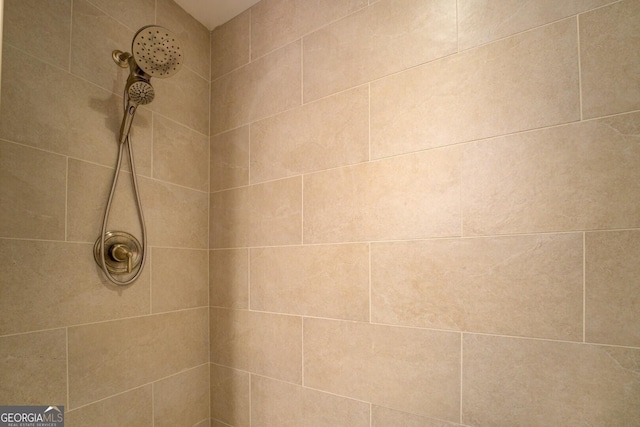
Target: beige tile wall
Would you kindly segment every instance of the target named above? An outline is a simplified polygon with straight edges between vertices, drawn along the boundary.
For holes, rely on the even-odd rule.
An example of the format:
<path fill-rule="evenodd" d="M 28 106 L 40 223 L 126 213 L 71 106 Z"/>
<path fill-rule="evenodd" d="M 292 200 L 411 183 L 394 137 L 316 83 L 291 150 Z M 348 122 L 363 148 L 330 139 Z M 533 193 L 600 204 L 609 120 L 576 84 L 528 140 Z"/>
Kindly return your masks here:
<path fill-rule="evenodd" d="M 212 426 L 331 426 L 632 425 L 640 418 L 638 264 L 640 248 L 640 148 L 638 2 L 634 0 L 506 1 L 496 2 L 423 0 L 332 1 L 264 0 L 212 33 L 210 264 Z"/>
<path fill-rule="evenodd" d="M 640 123 L 637 0 L 505 1 L 496 6 L 470 1 L 421 0 L 333 1 L 264 0 L 211 33 L 169 0 L 79 0 L 75 1 L 6 0 L 0 120 L 1 187 L 0 250 L 3 256 L 0 327 L 3 404 L 64 404 L 70 425 L 198 426 L 319 425 L 548 425 L 559 424 L 632 425 L 640 416 L 637 259 L 640 248 Z M 151 249 L 146 272 L 134 286 L 115 289 L 102 278 L 91 257 L 116 155 L 126 72 L 110 62 L 111 49 L 126 49 L 138 27 L 154 23 L 169 26 L 184 42 L 186 65 L 173 79 L 154 79 L 157 100 L 137 113 L 133 133 Z M 139 233 L 126 172 L 112 214 L 112 225 Z M 41 378 L 42 388 L 23 380 Z"/>
<path fill-rule="evenodd" d="M 210 32 L 170 0 L 27 0 L 6 0 L 5 7 L 1 108 L 0 113 L 0 225 L 0 251 L 5 261 L 0 268 L 0 401 L 2 405 L 65 405 L 68 426 L 208 426 L 210 417 L 208 235 L 209 159 Z M 122 94 L 128 71 L 116 66 L 110 57 L 113 49 L 130 50 L 132 36 L 142 25 L 165 24 L 181 37 L 188 62 L 173 79 L 153 79 L 157 99 L 146 108 L 138 108 L 132 131 L 137 168 L 149 235 L 148 262 L 138 282 L 125 288 L 109 285 L 93 260 L 93 244 L 98 236 L 117 156 L 116 138 L 122 118 Z M 130 172 L 122 172 L 108 228 L 128 231 L 141 236 L 130 183 Z"/>

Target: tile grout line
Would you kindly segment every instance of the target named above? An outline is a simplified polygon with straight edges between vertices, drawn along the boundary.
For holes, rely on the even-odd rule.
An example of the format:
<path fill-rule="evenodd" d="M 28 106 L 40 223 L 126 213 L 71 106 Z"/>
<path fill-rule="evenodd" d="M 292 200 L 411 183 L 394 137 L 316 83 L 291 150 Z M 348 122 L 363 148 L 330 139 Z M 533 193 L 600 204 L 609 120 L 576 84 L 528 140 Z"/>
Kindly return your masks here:
<path fill-rule="evenodd" d="M 248 395 L 249 407 L 249 427 L 251 427 L 252 421 L 252 406 L 253 404 L 252 393 L 253 373 L 249 371 L 249 391 Z"/>
<path fill-rule="evenodd" d="M 371 242 L 367 242 L 368 254 L 368 274 L 369 272 L 368 280 L 369 296 L 368 294 L 369 300 L 369 318 L 368 320 L 371 325 L 372 321 L 372 257 Z"/>
<path fill-rule="evenodd" d="M 247 176 L 247 184 L 243 186 L 233 187 L 236 188 L 247 188 L 257 184 L 252 182 L 251 176 L 251 172 L 252 152 L 251 147 L 253 128 L 253 123 L 248 123 L 250 124 L 243 125 L 248 127 L 248 137 L 249 141 L 248 148 L 248 159 Z M 228 191 L 227 189 L 218 190 L 209 194 L 216 194 L 224 191 Z"/>
<path fill-rule="evenodd" d="M 209 357 L 209 361 L 207 364 L 207 371 L 208 377 L 206 378 L 210 381 L 206 382 L 208 383 L 207 398 L 208 396 L 207 403 L 207 407 L 208 419 L 210 420 L 212 419 L 211 406 L 211 361 Z"/>
<path fill-rule="evenodd" d="M 66 355 L 66 406 L 68 410 L 70 407 L 70 391 L 69 370 L 70 372 L 69 365 L 70 367 L 69 360 L 69 328 L 65 326 L 65 339 L 66 349 L 65 347 Z"/>
<path fill-rule="evenodd" d="M 300 106 L 304 106 L 305 105 L 304 100 L 304 37 L 301 37 L 300 40 Z"/>
<path fill-rule="evenodd" d="M 65 196 L 64 205 L 65 209 L 64 218 L 64 242 L 69 242 L 69 228 L 68 224 L 69 220 L 69 205 L 68 207 L 69 201 L 69 157 L 65 157 Z"/>
<path fill-rule="evenodd" d="M 141 389 L 154 384 L 186 373 L 197 369 L 208 364 L 209 363 L 205 362 L 196 366 L 187 368 L 181 371 L 176 372 L 162 377 L 151 380 L 147 382 L 115 393 L 81 405 L 69 411 L 76 411 L 98 403 L 104 402 L 114 398 L 122 396 L 133 391 Z"/>
<path fill-rule="evenodd" d="M 251 256 L 252 248 L 246 248 L 247 256 L 247 310 L 250 311 L 251 309 Z"/>
<path fill-rule="evenodd" d="M 459 13 L 459 2 L 460 1 L 456 0 L 456 53 L 460 52 L 459 44 L 460 46 L 459 39 L 459 20 L 460 22 Z"/>
<path fill-rule="evenodd" d="M 249 44 L 248 48 L 249 48 L 248 62 L 220 76 L 216 77 L 216 79 L 220 78 L 227 74 L 231 74 L 244 66 L 253 62 L 254 62 L 253 58 L 253 42 L 252 32 L 253 10 L 253 6 L 249 8 L 249 27 L 248 32 L 249 40 Z M 212 82 L 215 79 L 211 79 Z"/>
<path fill-rule="evenodd" d="M 371 91 L 371 82 L 367 82 L 368 94 L 368 158 L 367 163 L 371 161 L 372 159 L 372 141 L 371 134 L 372 136 L 371 121 L 371 98 L 372 100 Z"/>
<path fill-rule="evenodd" d="M 153 311 L 153 282 L 154 284 L 153 276 L 154 278 L 153 269 L 153 257 L 151 256 L 151 252 L 150 250 L 147 254 L 148 259 L 149 279 L 149 315 L 154 314 Z M 149 248 L 144 249 L 149 251 Z"/>
<path fill-rule="evenodd" d="M 580 121 L 584 121 L 583 104 L 583 96 L 582 73 L 581 55 L 580 36 L 580 13 L 576 17 L 576 38 L 577 44 L 578 78 L 578 84 L 580 117 Z"/>
<path fill-rule="evenodd" d="M 337 246 L 370 244 L 375 245 L 399 243 L 410 243 L 429 242 L 453 240 L 507 239 L 521 237 L 529 237 L 552 236 L 572 234 L 579 235 L 584 231 L 576 230 L 563 231 L 557 230 L 555 231 L 523 232 L 519 233 L 505 234 L 471 235 L 462 236 L 458 235 L 444 236 L 440 237 L 434 236 L 421 237 L 401 239 L 392 239 L 365 241 L 344 241 L 308 242 L 304 243 L 304 246 Z M 253 249 L 267 249 L 300 248 L 303 244 L 293 244 L 271 245 L 262 245 L 251 247 Z M 604 229 L 587 230 L 590 232 L 601 232 L 640 231 L 640 228 Z M 249 249 L 249 247 L 243 246 L 231 247 L 220 247 L 212 248 L 211 251 L 225 251 L 243 249 Z M 172 248 L 168 247 L 164 249 L 171 249 L 202 250 L 197 248 L 193 249 L 187 248 Z M 19 239 L 7 238 L 7 240 L 35 240 L 33 239 Z M 77 243 L 90 244 L 90 242 L 79 242 Z M 4 239 L 0 236 L 0 240 Z"/>
<path fill-rule="evenodd" d="M 155 112 L 151 111 L 151 115 L 150 136 L 151 143 L 150 150 L 150 178 L 155 179 L 154 161 L 155 141 L 154 127 L 155 121 Z M 134 142 L 131 138 L 129 142 Z M 136 175 L 140 175 L 139 173 Z"/>
<path fill-rule="evenodd" d="M 152 427 L 155 427 L 155 382 L 151 382 L 151 415 Z"/>
<path fill-rule="evenodd" d="M 583 232 L 583 263 L 582 270 L 583 278 L 583 297 L 582 318 L 582 338 L 583 338 L 582 342 L 586 344 L 586 232 Z"/>
<path fill-rule="evenodd" d="M 301 316 L 301 369 L 301 386 L 303 387 L 305 386 L 304 365 L 304 316 Z"/>
<path fill-rule="evenodd" d="M 72 75 L 71 70 L 72 59 L 73 47 L 72 41 L 73 39 L 73 28 L 74 18 L 73 14 L 74 4 L 74 0 L 70 0 L 70 13 L 69 17 L 70 17 L 69 40 L 69 47 L 68 62 L 66 72 Z"/>
<path fill-rule="evenodd" d="M 459 409 L 459 423 L 462 424 L 463 420 L 463 369 L 464 347 L 464 332 L 460 332 L 460 384 L 459 382 L 460 387 L 460 391 L 459 398 L 460 396 Z"/>

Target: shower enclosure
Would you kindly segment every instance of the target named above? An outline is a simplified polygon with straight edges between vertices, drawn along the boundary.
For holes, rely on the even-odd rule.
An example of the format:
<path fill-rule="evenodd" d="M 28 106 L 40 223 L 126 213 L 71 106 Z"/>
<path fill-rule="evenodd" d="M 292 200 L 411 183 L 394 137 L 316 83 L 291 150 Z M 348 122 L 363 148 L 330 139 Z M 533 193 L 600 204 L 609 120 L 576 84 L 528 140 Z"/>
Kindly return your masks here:
<path fill-rule="evenodd" d="M 211 32 L 169 0 L 5 0 L 0 122 L 0 404 L 64 406 L 68 426 L 636 425 L 640 418 L 640 3 L 637 0 L 499 2 L 499 8 L 477 0 L 263 1 Z M 106 277 L 94 258 L 119 148 L 133 147 L 141 203 L 144 208 L 147 261 L 134 285 L 115 286 Z M 145 72 L 143 61 L 116 52 L 115 59 L 128 68 L 115 66 L 111 52 L 128 48 L 142 26 L 168 27 L 181 42 L 184 58 L 181 71 L 166 80 Z M 141 239 L 131 166 L 124 157 L 106 231 L 124 231 Z M 111 255 L 120 269 L 136 271 L 132 247 L 115 247 Z M 133 144 L 126 144 L 130 118 Z"/>

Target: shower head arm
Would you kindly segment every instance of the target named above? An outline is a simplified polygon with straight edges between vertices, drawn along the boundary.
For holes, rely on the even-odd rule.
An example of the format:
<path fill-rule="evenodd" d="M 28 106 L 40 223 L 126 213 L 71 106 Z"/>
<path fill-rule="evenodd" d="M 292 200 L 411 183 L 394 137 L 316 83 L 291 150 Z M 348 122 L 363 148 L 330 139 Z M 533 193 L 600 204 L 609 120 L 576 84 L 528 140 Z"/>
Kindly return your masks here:
<path fill-rule="evenodd" d="M 122 68 L 126 68 L 130 65 L 128 61 L 132 56 L 131 54 L 127 52 L 123 52 L 119 50 L 116 50 L 112 51 L 112 58 L 116 64 Z"/>
<path fill-rule="evenodd" d="M 129 76 L 127 80 L 127 85 L 130 85 L 133 81 L 137 81 L 142 80 L 149 84 L 152 76 L 148 74 L 142 69 L 138 66 L 133 57 L 129 57 L 129 64 L 130 72 Z"/>
<path fill-rule="evenodd" d="M 131 54 L 127 52 L 123 52 L 119 50 L 114 50 L 112 53 L 112 58 L 116 64 L 122 68 L 130 68 L 130 73 L 129 80 L 133 77 L 140 77 L 148 82 L 152 76 L 148 74 L 137 65 L 134 58 Z"/>

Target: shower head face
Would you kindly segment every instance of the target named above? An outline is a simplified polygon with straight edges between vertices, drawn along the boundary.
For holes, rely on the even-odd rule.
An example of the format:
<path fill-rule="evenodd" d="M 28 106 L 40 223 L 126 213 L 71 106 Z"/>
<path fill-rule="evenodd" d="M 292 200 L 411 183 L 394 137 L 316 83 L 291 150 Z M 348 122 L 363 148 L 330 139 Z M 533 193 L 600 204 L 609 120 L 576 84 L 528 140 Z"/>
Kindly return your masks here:
<path fill-rule="evenodd" d="M 151 84 L 143 80 L 137 80 L 128 85 L 127 92 L 130 101 L 138 105 L 144 105 L 148 104 L 153 101 L 155 96 L 155 92 Z"/>
<path fill-rule="evenodd" d="M 134 37 L 132 44 L 132 55 L 137 65 L 143 72 L 152 77 L 165 78 L 170 77 L 179 71 L 184 61 L 183 54 L 180 45 L 175 36 L 171 31 L 163 27 L 150 25 L 141 28 Z"/>

